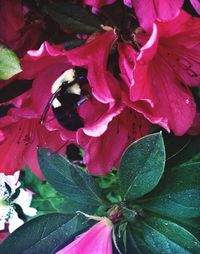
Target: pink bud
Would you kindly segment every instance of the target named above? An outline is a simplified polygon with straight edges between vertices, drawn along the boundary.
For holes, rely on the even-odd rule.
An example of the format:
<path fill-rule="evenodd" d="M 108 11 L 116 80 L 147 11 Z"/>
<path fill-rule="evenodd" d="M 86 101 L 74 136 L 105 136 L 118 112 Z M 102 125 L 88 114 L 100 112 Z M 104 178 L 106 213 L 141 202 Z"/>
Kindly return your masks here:
<path fill-rule="evenodd" d="M 77 237 L 75 240 L 65 247 L 56 253 L 57 254 L 80 254 L 78 253 L 85 254 L 112 254 L 112 230 L 113 226 L 112 222 L 108 219 L 106 218 L 102 218 L 102 220 L 96 224 L 90 229 L 86 232 Z"/>

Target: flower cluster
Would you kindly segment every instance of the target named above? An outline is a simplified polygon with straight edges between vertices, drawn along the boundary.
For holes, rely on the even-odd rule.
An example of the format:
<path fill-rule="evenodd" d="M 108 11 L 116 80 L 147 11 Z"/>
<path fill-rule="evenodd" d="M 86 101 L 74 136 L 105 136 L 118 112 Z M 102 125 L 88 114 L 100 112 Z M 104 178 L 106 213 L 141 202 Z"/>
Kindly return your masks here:
<path fill-rule="evenodd" d="M 18 181 L 19 175 L 19 171 L 17 171 L 14 175 L 8 176 L 4 175 L 2 172 L 0 175 L 0 231 L 0 237 L 2 237 L 2 235 L 6 234 L 6 230 L 5 232 L 1 231 L 4 230 L 6 226 L 7 223 L 8 225 L 8 229 L 11 234 L 13 231 L 24 223 L 22 219 L 20 219 L 16 210 L 16 205 L 20 206 L 22 210 L 25 215 L 32 216 L 36 215 L 37 211 L 35 208 L 31 208 L 30 206 L 32 198 L 32 194 L 31 192 L 20 187 L 20 182 Z M 19 192 L 17 195 L 17 191 Z"/>
<path fill-rule="evenodd" d="M 0 171 L 6 174 L 12 174 L 28 165 L 35 174 L 42 178 L 36 157 L 37 147 L 48 147 L 65 154 L 69 145 L 74 144 L 85 151 L 82 163 L 87 166 L 89 172 L 94 175 L 102 175 L 111 171 L 113 167 L 118 167 L 122 155 L 126 148 L 134 141 L 150 132 L 152 124 L 156 124 L 170 132 L 171 131 L 176 135 L 182 135 L 199 122 L 196 106 L 190 87 L 200 86 L 200 23 L 199 18 L 194 17 L 182 10 L 183 0 L 172 1 L 155 1 L 124 1 L 124 8 L 126 15 L 125 27 L 115 24 L 104 24 L 90 36 L 85 36 L 84 45 L 68 50 L 61 43 L 55 45 L 48 41 L 42 42 L 45 29 L 48 30 L 44 16 L 37 14 L 26 6 L 14 1 L 2 1 L 2 12 L 5 17 L 2 22 L 9 20 L 10 29 L 2 30 L 0 36 L 1 41 L 19 54 L 22 71 L 11 79 L 1 84 L 0 87 L 12 86 L 13 82 L 27 85 L 27 91 L 18 97 L 0 104 L 1 119 L 0 124 Z M 83 5 L 99 9 L 96 13 L 101 15 L 101 7 L 112 4 L 116 1 L 85 1 Z M 62 30 L 66 37 L 74 33 L 69 30 Z M 75 70 L 83 70 L 87 73 L 84 78 Z M 199 13 L 199 6 L 198 1 L 191 2 Z M 74 85 L 79 89 L 73 90 Z M 76 39 L 80 35 L 75 33 Z M 42 45 L 37 49 L 38 43 Z M 3 12 L 6 7 L 8 12 Z"/>

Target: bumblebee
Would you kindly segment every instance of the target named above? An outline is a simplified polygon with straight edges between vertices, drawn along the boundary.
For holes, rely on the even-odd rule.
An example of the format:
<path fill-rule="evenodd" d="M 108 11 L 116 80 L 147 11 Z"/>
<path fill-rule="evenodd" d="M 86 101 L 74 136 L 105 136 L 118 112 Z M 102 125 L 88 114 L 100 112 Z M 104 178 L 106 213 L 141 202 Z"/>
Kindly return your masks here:
<path fill-rule="evenodd" d="M 69 69 L 62 74 L 53 84 L 51 89 L 52 95 L 48 102 L 47 106 L 46 106 L 41 118 L 41 123 L 44 123 L 46 115 L 49 110 L 50 106 L 52 106 L 52 110 L 57 120 L 61 126 L 68 130 L 72 131 L 76 131 L 80 128 L 84 126 L 83 120 L 78 113 L 78 107 L 84 103 L 88 98 L 88 93 L 82 90 L 82 86 L 87 83 L 87 72 L 84 68 L 74 67 L 76 68 Z"/>

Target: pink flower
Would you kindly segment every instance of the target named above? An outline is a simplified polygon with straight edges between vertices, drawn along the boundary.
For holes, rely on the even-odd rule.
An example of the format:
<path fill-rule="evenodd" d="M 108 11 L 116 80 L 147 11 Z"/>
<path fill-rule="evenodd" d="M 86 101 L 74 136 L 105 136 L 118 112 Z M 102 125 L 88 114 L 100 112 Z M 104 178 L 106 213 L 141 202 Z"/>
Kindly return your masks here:
<path fill-rule="evenodd" d="M 143 117 L 143 116 L 130 108 L 124 107 L 118 114 L 112 118 L 109 123 L 103 122 L 103 118 L 100 123 L 94 122 L 91 126 L 79 129 L 77 133 L 77 140 L 79 145 L 84 149 L 85 153 L 84 162 L 88 167 L 89 171 L 94 175 L 102 175 L 110 172 L 113 167 L 119 167 L 121 156 L 124 151 L 132 142 L 149 133 L 149 125 L 147 121 Z M 98 129 L 106 128 L 102 131 Z M 111 117 L 111 115 L 108 116 Z"/>
<path fill-rule="evenodd" d="M 9 233 L 8 231 L 0 231 L 0 244 L 8 237 Z"/>
<path fill-rule="evenodd" d="M 51 90 L 52 86 L 54 82 L 63 72 L 72 67 L 68 60 L 66 56 L 66 52 L 62 46 L 51 46 L 48 42 L 44 42 L 38 50 L 32 50 L 28 51 L 26 55 L 21 59 L 21 64 L 23 71 L 19 76 L 19 79 L 33 80 L 31 92 L 32 106 L 37 112 L 41 117 L 48 102 L 52 95 Z M 75 140 L 75 133 L 67 130 L 60 126 L 55 118 L 52 111 L 51 106 L 44 125 L 50 130 L 59 130 L 61 136 L 63 140 Z"/>
<path fill-rule="evenodd" d="M 118 81 L 114 78 L 110 71 L 108 71 L 107 65 L 109 52 L 117 37 L 113 30 L 100 34 L 96 35 L 96 37 L 91 39 L 91 41 L 80 47 L 72 50 L 67 53 L 67 56 L 70 62 L 75 66 L 82 66 L 88 68 L 88 74 L 87 78 L 92 89 L 92 93 L 97 100 L 103 103 L 109 103 L 113 102 L 120 97 L 120 89 L 118 85 Z"/>
<path fill-rule="evenodd" d="M 0 14 L 1 18 L 0 23 L 1 30 L 0 31 L 0 41 L 8 47 L 15 51 L 19 56 L 23 56 L 27 50 L 38 47 L 42 41 L 42 35 L 43 29 L 41 24 L 38 20 L 34 22 L 29 22 L 24 18 L 23 7 L 19 0 L 11 0 L 9 1 L 5 0 L 1 0 L 0 5 Z"/>
<path fill-rule="evenodd" d="M 200 15 L 200 1 L 198 0 L 190 0 L 191 3 L 198 14 Z"/>
<path fill-rule="evenodd" d="M 173 19 L 179 12 L 183 4 L 184 0 L 156 0 L 158 1 L 150 0 L 132 0 L 132 5 L 134 8 L 137 16 L 140 22 L 140 26 L 146 30 L 151 30 L 154 22 L 157 19 L 164 21 L 167 21 Z"/>
<path fill-rule="evenodd" d="M 11 102 L 14 107 L 9 110 L 7 115 L 1 118 L 0 125 L 0 172 L 7 174 L 12 174 L 18 170 L 25 168 L 25 166 L 29 165 L 31 169 L 37 176 L 43 178 L 37 161 L 37 147 L 48 147 L 56 150 L 62 147 L 65 142 L 60 139 L 59 131 L 48 131 L 45 126 L 40 124 L 40 114 L 37 113 L 31 103 L 30 92 L 28 92 L 8 103 L 9 105 Z"/>
<path fill-rule="evenodd" d="M 179 15 L 173 20 L 165 23 L 157 21 L 154 25 L 152 33 L 146 44 L 146 34 L 138 34 L 138 43 L 144 45 L 140 50 L 139 56 L 137 56 L 133 74 L 132 82 L 130 84 L 130 97 L 132 102 L 134 102 L 133 108 L 137 107 L 137 111 L 141 112 L 149 121 L 160 125 L 169 131 L 171 129 L 177 135 L 183 135 L 191 126 L 195 116 L 196 110 L 196 106 L 192 95 L 187 86 L 196 86 L 200 84 L 200 26 L 200 22 L 198 18 L 194 18 L 182 10 Z"/>
<path fill-rule="evenodd" d="M 89 100 L 82 105 L 79 110 L 80 114 L 85 121 L 85 126 L 77 131 L 77 142 L 85 151 L 84 163 L 87 165 L 90 172 L 95 175 L 101 175 L 110 172 L 113 166 L 118 167 L 121 156 L 127 146 L 132 142 L 149 132 L 149 125 L 142 116 L 125 105 L 122 99 L 122 90 L 119 88 L 124 85 L 113 76 L 107 65 L 110 51 L 116 39 L 116 34 L 112 30 L 98 35 L 92 40 L 82 47 L 67 52 L 67 55 L 72 64 L 78 66 L 83 66 L 88 68 L 88 78 L 89 84 L 92 88 L 91 92 L 94 98 L 90 97 Z"/>
<path fill-rule="evenodd" d="M 112 233 L 113 225 L 111 221 L 107 218 L 102 218 L 102 220 L 96 224 L 90 229 L 86 232 L 79 236 L 71 243 L 56 253 L 57 254 L 80 254 L 78 253 L 87 254 L 112 254 Z"/>
<path fill-rule="evenodd" d="M 32 96 L 32 106 L 41 116 L 51 96 L 51 86 L 62 73 L 73 66 L 82 66 L 88 68 L 88 84 L 85 85 L 89 94 L 87 99 L 82 105 L 78 107 L 78 112 L 84 123 L 84 126 L 76 131 L 71 131 L 63 128 L 58 122 L 50 109 L 45 122 L 45 127 L 49 130 L 58 130 L 62 139 L 70 143 L 74 143 L 80 145 L 84 150 L 85 155 L 84 159 L 84 163 L 88 166 L 88 170 L 95 175 L 101 175 L 110 172 L 113 166 L 118 166 L 121 155 L 127 146 L 133 141 L 148 133 L 149 131 L 149 125 L 141 114 L 136 113 L 130 108 L 126 107 L 121 98 L 120 83 L 112 74 L 107 67 L 109 53 L 116 36 L 112 31 L 98 35 L 83 46 L 67 52 L 60 47 L 56 46 L 51 46 L 46 42 L 36 51 L 29 51 L 27 55 L 22 59 L 21 63 L 23 71 L 18 77 L 24 79 L 33 79 Z M 115 145 L 107 147 L 111 142 Z M 94 60 L 98 58 L 98 62 Z"/>
<path fill-rule="evenodd" d="M 84 0 L 84 2 L 85 4 L 93 7 L 100 8 L 105 5 L 108 5 L 113 3 L 117 0 Z"/>

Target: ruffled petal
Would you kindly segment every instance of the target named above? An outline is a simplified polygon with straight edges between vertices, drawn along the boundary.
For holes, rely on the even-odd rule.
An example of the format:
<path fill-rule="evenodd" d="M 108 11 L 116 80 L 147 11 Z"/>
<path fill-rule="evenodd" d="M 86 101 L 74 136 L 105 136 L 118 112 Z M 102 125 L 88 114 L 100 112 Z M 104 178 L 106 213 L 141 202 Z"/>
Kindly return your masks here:
<path fill-rule="evenodd" d="M 78 142 L 84 149 L 85 155 L 84 162 L 87 166 L 90 173 L 94 175 L 103 175 L 110 172 L 113 166 L 118 167 L 121 156 L 127 146 L 135 140 L 149 133 L 149 125 L 142 116 L 134 112 L 133 110 L 126 108 L 123 112 L 112 120 L 109 124 L 107 129 L 105 133 L 98 137 L 91 137 L 84 134 L 83 130 L 78 130 Z"/>
<path fill-rule="evenodd" d="M 179 12 L 182 6 L 184 1 L 182 0 L 167 0 L 163 1 L 163 0 L 136 0 L 132 0 L 132 5 L 134 8 L 136 12 L 137 17 L 138 17 L 140 22 L 140 26 L 144 28 L 147 31 L 152 29 L 152 26 L 155 20 L 158 19 L 165 21 L 173 19 Z"/>
<path fill-rule="evenodd" d="M 93 94 L 96 99 L 103 103 L 107 103 L 114 102 L 114 98 L 120 97 L 120 91 L 118 82 L 111 73 L 107 69 L 108 58 L 110 50 L 116 38 L 116 35 L 112 29 L 112 31 L 106 32 L 96 36 L 96 38 L 90 41 L 84 45 L 80 47 L 67 52 L 67 55 L 71 63 L 76 66 L 82 66 L 88 68 L 88 74 L 87 78 L 92 89 Z"/>

